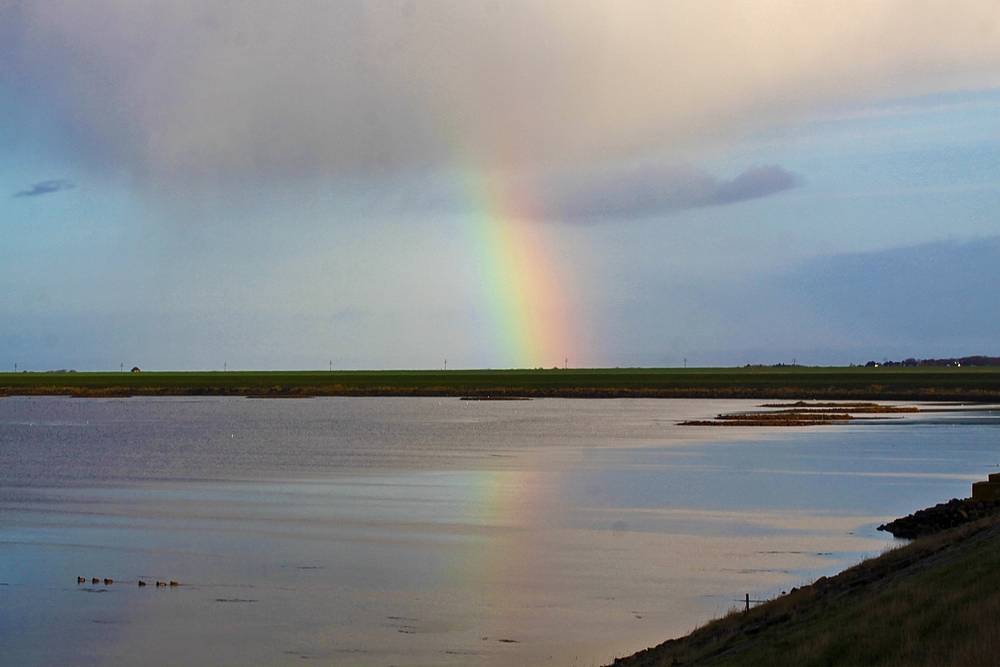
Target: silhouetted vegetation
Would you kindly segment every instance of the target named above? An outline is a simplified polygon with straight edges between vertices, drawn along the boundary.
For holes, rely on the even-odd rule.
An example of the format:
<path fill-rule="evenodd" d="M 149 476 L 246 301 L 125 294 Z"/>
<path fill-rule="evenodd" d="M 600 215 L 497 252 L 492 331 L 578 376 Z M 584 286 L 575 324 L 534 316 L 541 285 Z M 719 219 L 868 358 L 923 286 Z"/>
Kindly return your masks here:
<path fill-rule="evenodd" d="M 1000 366 L 1000 357 L 976 356 L 945 359 L 928 359 L 918 360 L 914 358 L 909 358 L 902 361 L 896 361 L 886 360 L 880 363 L 874 361 L 870 361 L 865 364 L 866 367 L 877 367 L 881 366 L 885 367 L 902 366 L 906 367 L 927 366 L 936 366 L 941 367 L 952 366 L 956 367 L 969 366 Z"/>

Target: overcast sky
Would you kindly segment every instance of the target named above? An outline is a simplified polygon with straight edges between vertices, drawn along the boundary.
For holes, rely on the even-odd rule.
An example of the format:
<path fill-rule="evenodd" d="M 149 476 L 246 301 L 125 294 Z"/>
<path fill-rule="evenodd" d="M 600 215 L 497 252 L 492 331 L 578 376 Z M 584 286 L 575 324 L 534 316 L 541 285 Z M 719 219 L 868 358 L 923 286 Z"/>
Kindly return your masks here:
<path fill-rule="evenodd" d="M 241 2 L 0 0 L 0 369 L 149 369 L 414 368 L 466 367 L 731 365 L 749 363 L 849 364 L 875 359 L 1000 353 L 1000 2 L 663 2 L 659 1 Z"/>

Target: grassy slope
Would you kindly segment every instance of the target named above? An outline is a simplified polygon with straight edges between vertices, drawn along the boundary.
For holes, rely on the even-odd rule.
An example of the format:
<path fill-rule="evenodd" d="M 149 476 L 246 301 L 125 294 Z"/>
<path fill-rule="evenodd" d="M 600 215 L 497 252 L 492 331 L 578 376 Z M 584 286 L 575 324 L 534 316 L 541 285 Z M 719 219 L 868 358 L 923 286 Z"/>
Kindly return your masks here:
<path fill-rule="evenodd" d="M 1000 522 L 991 518 L 928 537 L 864 562 L 832 578 L 825 578 L 753 609 L 747 614 L 738 611 L 700 628 L 691 634 L 615 662 L 616 667 L 652 667 L 675 664 L 722 665 L 849 665 L 1000 664 Z"/>
<path fill-rule="evenodd" d="M 0 394 L 72 393 L 76 395 L 131 394 L 406 395 L 498 395 L 596 397 L 630 396 L 707 398 L 716 397 L 860 399 L 1000 400 L 1000 367 L 840 368 L 785 367 L 781 368 L 508 370 L 430 371 L 166 372 L 114 373 L 0 373 Z"/>

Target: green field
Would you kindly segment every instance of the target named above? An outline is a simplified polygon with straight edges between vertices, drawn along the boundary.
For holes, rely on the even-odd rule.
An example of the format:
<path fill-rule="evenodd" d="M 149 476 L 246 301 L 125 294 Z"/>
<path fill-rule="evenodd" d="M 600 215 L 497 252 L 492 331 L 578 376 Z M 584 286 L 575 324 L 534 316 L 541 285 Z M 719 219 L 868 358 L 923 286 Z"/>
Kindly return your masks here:
<path fill-rule="evenodd" d="M 0 395 L 48 395 L 103 396 L 144 395 L 389 396 L 493 396 L 606 398 L 621 397 L 681 398 L 731 398 L 1000 401 L 1000 367 L 757 367 L 751 368 L 659 369 L 487 370 L 417 371 L 289 371 L 52 373 L 0 373 Z"/>

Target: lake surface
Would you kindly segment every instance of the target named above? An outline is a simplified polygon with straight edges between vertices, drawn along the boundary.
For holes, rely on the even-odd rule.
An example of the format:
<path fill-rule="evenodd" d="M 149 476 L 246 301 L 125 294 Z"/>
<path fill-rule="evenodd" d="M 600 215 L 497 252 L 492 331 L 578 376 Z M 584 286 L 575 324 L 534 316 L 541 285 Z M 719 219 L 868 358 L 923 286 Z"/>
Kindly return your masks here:
<path fill-rule="evenodd" d="M 0 398 L 0 664 L 95 664 L 598 665 L 685 632 L 739 604 L 746 592 L 757 600 L 837 571 L 893 543 L 876 525 L 934 503 L 969 495 L 971 482 L 1000 470 L 1000 415 L 995 411 L 919 413 L 905 418 L 810 429 L 678 427 L 676 422 L 757 407 L 758 402 L 726 400 L 546 400 L 489 402 L 431 398 L 248 399 L 244 398 L 94 399 Z M 156 588 L 155 581 L 179 581 L 178 587 Z M 91 577 L 115 579 L 111 585 L 89 583 Z"/>

